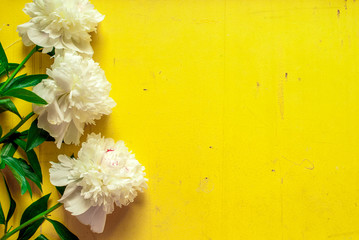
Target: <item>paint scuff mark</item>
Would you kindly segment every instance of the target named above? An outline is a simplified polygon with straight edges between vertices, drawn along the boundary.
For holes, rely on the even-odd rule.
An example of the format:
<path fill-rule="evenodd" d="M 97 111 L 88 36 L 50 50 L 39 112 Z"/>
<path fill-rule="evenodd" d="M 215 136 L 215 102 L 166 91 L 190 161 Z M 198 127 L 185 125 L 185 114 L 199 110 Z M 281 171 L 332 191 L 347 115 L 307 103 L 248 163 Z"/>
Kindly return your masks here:
<path fill-rule="evenodd" d="M 212 192 L 214 189 L 214 185 L 212 181 L 207 177 L 201 180 L 197 189 L 197 192 L 201 192 L 208 193 Z"/>
<path fill-rule="evenodd" d="M 194 19 L 193 21 L 197 24 L 211 24 L 216 23 L 218 22 L 212 19 Z"/>
<path fill-rule="evenodd" d="M 155 209 L 156 213 L 160 213 L 161 211 L 161 209 L 157 206 L 155 206 Z"/>
<path fill-rule="evenodd" d="M 339 19 L 340 15 L 340 10 L 338 8 L 337 12 L 337 16 Z"/>
<path fill-rule="evenodd" d="M 295 165 L 303 167 L 306 169 L 310 170 L 314 170 L 314 165 L 313 161 L 312 161 L 308 159 L 304 159 L 301 161 L 299 163 L 289 159 L 284 156 L 282 156 L 284 159 L 294 164 Z"/>
<path fill-rule="evenodd" d="M 279 80 L 278 89 L 278 102 L 279 108 L 281 119 L 284 119 L 284 82 L 282 78 Z"/>
<path fill-rule="evenodd" d="M 5 48 L 5 50 L 9 48 L 15 44 L 21 41 L 21 39 L 19 39 L 15 41 Z"/>
<path fill-rule="evenodd" d="M 359 234 L 359 230 L 357 230 L 355 231 L 346 232 L 340 233 L 332 234 L 327 237 L 329 238 L 333 238 L 333 237 L 337 238 L 338 237 L 342 237 L 346 236 L 348 237 L 352 235 L 357 235 Z"/>

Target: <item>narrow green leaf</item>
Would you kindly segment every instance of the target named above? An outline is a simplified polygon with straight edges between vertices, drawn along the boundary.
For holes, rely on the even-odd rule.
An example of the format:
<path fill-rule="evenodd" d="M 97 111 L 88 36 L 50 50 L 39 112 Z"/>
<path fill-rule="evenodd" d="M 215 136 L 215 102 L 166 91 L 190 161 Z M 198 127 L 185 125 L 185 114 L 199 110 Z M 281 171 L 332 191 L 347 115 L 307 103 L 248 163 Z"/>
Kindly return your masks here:
<path fill-rule="evenodd" d="M 28 130 L 26 130 L 24 131 L 20 133 L 19 132 L 18 138 L 22 139 L 26 139 L 28 135 Z"/>
<path fill-rule="evenodd" d="M 49 200 L 50 194 L 47 194 L 39 199 L 33 203 L 27 208 L 25 210 L 21 218 L 20 225 L 41 213 L 47 210 L 48 198 Z M 33 236 L 44 220 L 44 218 L 43 218 L 36 221 L 24 228 L 20 230 L 19 237 L 18 235 L 18 240 L 26 240 Z"/>
<path fill-rule="evenodd" d="M 32 123 L 29 130 L 28 135 L 27 143 L 26 147 L 26 151 L 28 151 L 38 146 L 45 141 L 52 137 L 50 137 L 49 133 L 42 129 L 37 127 L 38 119 L 35 119 Z"/>
<path fill-rule="evenodd" d="M 5 224 L 5 218 L 1 203 L 0 204 L 0 224 Z"/>
<path fill-rule="evenodd" d="M 7 143 L 5 143 L 2 148 L 0 154 L 0 169 L 3 169 L 5 167 L 5 163 L 2 159 L 3 156 L 8 156 L 12 157 L 16 151 L 18 146 L 16 144 L 9 142 Z"/>
<path fill-rule="evenodd" d="M 62 196 L 66 188 L 66 186 L 56 186 L 56 188 L 61 195 Z"/>
<path fill-rule="evenodd" d="M 31 91 L 24 89 L 12 89 L 7 91 L 6 91 L 1 95 L 6 96 L 10 96 L 18 98 L 26 101 L 40 105 L 44 105 L 48 103 L 43 99 Z"/>
<path fill-rule="evenodd" d="M 2 127 L 0 125 L 0 138 L 2 135 Z"/>
<path fill-rule="evenodd" d="M 10 99 L 6 98 L 7 99 L 0 99 L 0 113 L 5 111 L 9 111 L 16 114 L 20 119 L 21 117 L 21 116 L 18 111 L 15 105 Z"/>
<path fill-rule="evenodd" d="M 47 53 L 48 55 L 52 57 L 53 56 L 55 55 L 55 48 L 53 48 L 52 51 Z"/>
<path fill-rule="evenodd" d="M 23 194 L 27 191 L 29 191 L 31 198 L 32 196 L 32 191 L 30 186 L 28 182 L 25 177 L 26 176 L 24 171 L 22 167 L 19 163 L 20 162 L 22 162 L 15 158 L 8 156 L 2 156 L 2 159 L 5 163 L 10 169 L 17 181 L 19 182 L 21 190 L 21 194 Z"/>
<path fill-rule="evenodd" d="M 0 66 L 2 66 L 7 72 L 8 70 L 8 60 L 2 45 L 0 41 Z"/>
<path fill-rule="evenodd" d="M 13 79 L 5 88 L 5 91 L 12 89 L 17 89 L 34 86 L 38 84 L 44 79 L 48 78 L 48 75 L 44 74 L 31 75 L 27 75 L 25 74 Z"/>
<path fill-rule="evenodd" d="M 14 140 L 14 141 L 20 148 L 24 150 L 26 154 L 31 167 L 36 175 L 37 175 L 40 181 L 41 184 L 42 182 L 42 178 L 41 167 L 36 154 L 34 150 L 32 149 L 26 151 L 26 145 L 27 143 L 25 141 L 18 138 Z"/>
<path fill-rule="evenodd" d="M 25 177 L 29 179 L 34 182 L 41 191 L 42 191 L 41 180 L 28 163 L 23 159 L 19 158 L 18 160 L 17 158 L 18 164 L 23 170 L 25 174 Z"/>
<path fill-rule="evenodd" d="M 10 190 L 8 186 L 5 178 L 3 178 L 4 180 L 7 191 L 9 197 L 10 203 L 9 209 L 6 219 L 6 223 L 10 220 L 13 215 L 14 212 L 16 208 L 16 203 L 12 197 Z"/>
<path fill-rule="evenodd" d="M 47 238 L 42 234 L 38 236 L 35 240 L 48 240 L 48 238 Z"/>
<path fill-rule="evenodd" d="M 55 220 L 54 220 L 47 218 L 45 219 L 47 220 L 54 226 L 55 230 L 59 236 L 61 240 L 78 240 L 79 238 L 70 231 L 61 223 Z"/>
<path fill-rule="evenodd" d="M 20 64 L 14 63 L 8 63 L 8 72 L 9 72 L 16 69 L 19 65 Z M 0 65 L 0 77 L 6 74 L 6 69 L 4 68 Z"/>
<path fill-rule="evenodd" d="M 12 157 L 16 151 L 18 146 L 15 144 L 11 142 L 9 142 L 4 144 L 1 150 L 1 156 L 8 156 Z"/>

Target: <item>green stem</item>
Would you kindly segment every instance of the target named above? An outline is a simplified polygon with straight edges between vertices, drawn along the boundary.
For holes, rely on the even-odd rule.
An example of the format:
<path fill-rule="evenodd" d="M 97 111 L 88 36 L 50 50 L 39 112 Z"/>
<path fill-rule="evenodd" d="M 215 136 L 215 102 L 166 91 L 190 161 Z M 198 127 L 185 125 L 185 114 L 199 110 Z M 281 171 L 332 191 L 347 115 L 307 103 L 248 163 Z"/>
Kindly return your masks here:
<path fill-rule="evenodd" d="M 9 83 L 16 75 L 28 60 L 38 49 L 38 46 L 35 46 L 31 51 L 25 58 L 18 66 L 14 71 L 12 74 L 4 83 L 0 88 L 0 93 Z"/>
<path fill-rule="evenodd" d="M 35 114 L 34 112 L 31 112 L 24 118 L 12 129 L 4 136 L 1 138 L 0 139 L 0 143 L 2 143 L 9 137 L 17 131 L 23 124 Z"/>
<path fill-rule="evenodd" d="M 62 206 L 62 203 L 57 203 L 57 204 L 45 211 L 32 218 L 19 226 L 12 231 L 4 235 L 0 240 L 4 240 L 7 239 L 14 234 L 27 226 L 38 220 L 46 217 L 46 215 L 50 213 L 61 206 Z"/>

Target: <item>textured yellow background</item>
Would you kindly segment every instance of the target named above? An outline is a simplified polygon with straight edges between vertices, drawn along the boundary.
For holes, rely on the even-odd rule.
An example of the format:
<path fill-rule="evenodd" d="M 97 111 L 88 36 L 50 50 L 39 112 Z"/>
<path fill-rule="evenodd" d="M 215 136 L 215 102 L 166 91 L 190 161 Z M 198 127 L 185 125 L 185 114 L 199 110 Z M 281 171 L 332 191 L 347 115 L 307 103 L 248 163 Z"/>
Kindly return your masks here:
<path fill-rule="evenodd" d="M 104 234 L 92 234 L 87 226 L 82 225 L 62 208 L 51 214 L 62 221 L 82 239 L 119 239 L 123 240 L 162 239 L 289 239 L 337 240 L 359 239 L 359 63 L 359 2 L 354 0 L 342 1 L 319 0 L 315 1 L 217 0 L 92 0 L 93 5 L 107 18 L 99 25 L 98 33 L 93 35 L 94 59 L 100 63 L 113 87 L 111 94 L 118 104 L 111 115 L 86 128 L 86 132 L 101 132 L 107 137 L 124 140 L 146 169 L 150 188 L 138 197 L 133 205 L 119 209 L 107 218 Z M 15 30 L 17 25 L 26 22 L 30 18 L 21 11 L 27 1 L 2 1 L 0 11 L 0 39 L 12 62 L 21 60 L 31 49 L 23 47 Z M 48 161 L 56 161 L 57 154 L 78 152 L 79 147 L 66 146 L 59 151 L 51 142 L 41 146 L 39 150 L 45 178 L 45 193 L 53 191 L 51 206 L 59 196 L 48 181 Z M 35 73 L 44 72 L 51 62 L 46 55 L 37 54 L 28 64 L 24 72 Z M 1 114 L 1 124 L 8 126 L 18 121 L 14 115 Z M 51 226 L 46 224 L 39 230 L 51 239 L 58 239 Z M 19 207 L 24 208 L 29 202 L 21 202 L 17 183 L 12 179 L 12 189 L 18 192 L 15 196 Z M 8 205 L 2 182 L 0 182 L 2 204 L 6 210 Z M 20 220 L 21 211 L 15 213 L 15 225 Z M 21 108 L 21 114 L 26 115 L 31 106 Z"/>

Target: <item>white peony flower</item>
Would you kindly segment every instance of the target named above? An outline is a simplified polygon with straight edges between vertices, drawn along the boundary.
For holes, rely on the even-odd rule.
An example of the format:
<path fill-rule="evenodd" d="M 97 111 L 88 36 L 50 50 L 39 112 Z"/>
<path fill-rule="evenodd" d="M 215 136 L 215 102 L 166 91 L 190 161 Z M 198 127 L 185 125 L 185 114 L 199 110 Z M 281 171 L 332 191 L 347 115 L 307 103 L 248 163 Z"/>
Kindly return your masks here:
<path fill-rule="evenodd" d="M 103 20 L 104 16 L 100 14 L 88 0 L 35 0 L 31 3 L 27 3 L 23 11 L 32 18 L 29 22 L 18 26 L 17 30 L 22 38 L 25 45 L 28 46 L 35 44 L 44 47 L 43 52 L 46 53 L 51 51 L 55 46 L 55 49 L 69 49 L 83 53 L 89 54 L 93 54 L 93 50 L 90 44 L 91 38 L 89 33 L 96 30 L 97 24 Z"/>
<path fill-rule="evenodd" d="M 44 106 L 33 105 L 33 111 L 39 115 L 38 122 L 38 127 L 44 129 L 54 138 L 58 148 L 60 148 L 63 140 L 67 145 L 72 143 L 79 144 L 80 137 L 83 133 L 84 125 L 88 123 L 93 124 L 95 120 L 100 119 L 103 114 L 107 115 L 111 113 L 112 109 L 116 104 L 113 99 L 108 96 L 111 89 L 111 84 L 107 81 L 103 70 L 90 58 L 83 57 L 73 52 L 64 52 L 63 55 L 57 55 L 51 68 L 46 70 L 49 77 L 33 88 L 33 92 L 46 100 L 48 104 Z"/>
<path fill-rule="evenodd" d="M 136 160 L 134 154 L 130 153 L 122 140 L 115 143 L 112 139 L 101 137 L 101 135 L 91 133 L 88 137 L 87 141 L 83 143 L 78 155 L 77 159 L 62 155 L 58 156 L 59 163 L 55 163 L 51 162 L 52 166 L 50 169 L 50 180 L 53 185 L 58 186 L 66 186 L 65 191 L 62 197 L 59 201 L 64 204 L 65 209 L 77 217 L 83 224 L 90 225 L 92 231 L 99 233 L 103 231 L 106 219 L 106 215 L 114 211 L 114 203 L 118 206 L 127 205 L 132 202 L 137 195 L 137 191 L 142 191 L 147 188 L 147 185 L 143 166 Z"/>

